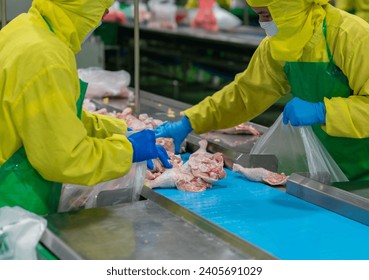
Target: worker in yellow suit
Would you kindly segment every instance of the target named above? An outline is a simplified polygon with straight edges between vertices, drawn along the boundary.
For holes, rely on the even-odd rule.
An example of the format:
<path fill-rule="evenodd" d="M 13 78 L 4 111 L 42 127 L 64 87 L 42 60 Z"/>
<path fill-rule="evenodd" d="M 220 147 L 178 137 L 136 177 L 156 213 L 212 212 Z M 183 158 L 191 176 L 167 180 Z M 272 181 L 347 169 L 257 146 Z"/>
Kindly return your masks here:
<path fill-rule="evenodd" d="M 283 112 L 283 123 L 295 126 L 311 126 L 319 139 L 350 181 L 369 180 L 369 35 L 369 24 L 361 19 L 334 7 L 325 0 L 246 0 L 259 16 L 260 26 L 265 29 L 267 35 L 259 45 L 245 71 L 237 75 L 233 81 L 211 96 L 206 98 L 198 104 L 184 111 L 184 117 L 179 121 L 166 123 L 155 129 L 156 137 L 174 137 L 177 152 L 181 142 L 192 130 L 198 134 L 234 126 L 250 120 L 261 114 L 282 97 L 289 93 L 294 96 L 286 105 Z"/>
<path fill-rule="evenodd" d="M 346 11 L 354 14 L 360 17 L 369 22 L 369 0 L 335 0 L 335 5 L 336 7 Z"/>
<path fill-rule="evenodd" d="M 0 41 L 0 197 L 0 207 L 17 205 L 38 214 L 51 213 L 57 211 L 62 182 L 89 186 L 123 176 L 128 173 L 133 162 L 140 162 L 159 157 L 167 167 L 171 167 L 168 161 L 168 156 L 163 147 L 155 144 L 155 133 L 151 130 L 144 130 L 126 137 L 127 126 L 124 121 L 112 117 L 92 114 L 82 110 L 82 103 L 87 85 L 79 80 L 76 64 L 75 54 L 80 51 L 82 42 L 97 26 L 114 1 L 110 0 L 33 0 L 30 10 L 14 19 L 1 30 Z"/>

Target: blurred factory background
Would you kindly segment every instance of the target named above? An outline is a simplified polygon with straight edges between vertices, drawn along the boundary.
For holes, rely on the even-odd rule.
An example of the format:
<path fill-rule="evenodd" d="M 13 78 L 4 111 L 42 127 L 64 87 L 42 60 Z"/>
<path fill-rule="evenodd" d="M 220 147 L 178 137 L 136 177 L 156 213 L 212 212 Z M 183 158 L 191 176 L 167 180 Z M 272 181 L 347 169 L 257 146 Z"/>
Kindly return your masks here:
<path fill-rule="evenodd" d="M 246 69 L 248 62 L 259 43 L 265 35 L 259 26 L 256 14 L 248 7 L 245 1 L 218 1 L 214 9 L 214 14 L 217 20 L 215 29 L 211 26 L 191 26 L 198 8 L 197 1 L 188 1 L 152 0 L 139 2 L 140 42 L 140 89 L 191 104 L 195 104 L 220 89 L 232 80 L 236 74 Z M 76 55 L 78 68 L 99 67 L 110 71 L 125 70 L 131 74 L 131 87 L 133 87 L 134 59 L 134 15 L 133 0 L 121 0 L 115 2 L 108 17 L 104 18 L 102 25 L 96 29 L 92 37 L 84 43 L 81 52 Z M 31 4 L 32 0 L 13 0 L 7 2 L 7 20 L 9 21 L 17 15 L 28 10 Z M 271 125 L 279 114 L 288 98 L 287 96 L 254 121 L 263 125 Z"/>
<path fill-rule="evenodd" d="M 214 14 L 217 20 L 217 29 L 212 31 L 210 26 L 191 26 L 198 8 L 196 0 L 139 0 L 140 44 L 140 89 L 191 104 L 195 104 L 220 89 L 231 81 L 236 74 L 245 70 L 252 55 L 259 43 L 265 35 L 259 25 L 257 16 L 244 0 L 217 0 Z M 84 43 L 81 52 L 76 55 L 78 68 L 98 67 L 108 70 L 126 70 L 133 78 L 134 68 L 134 10 L 133 5 L 135 0 L 118 0 L 112 7 L 109 16 L 104 19 L 102 25 L 96 29 L 92 37 Z M 281 112 L 286 102 L 292 97 L 287 95 L 253 121 L 262 125 L 270 126 Z M 17 15 L 28 10 L 33 0 L 13 0 L 6 3 L 8 21 Z M 337 1 L 340 6 L 344 8 L 343 1 Z M 132 77 L 130 86 L 134 87 Z M 335 5 L 336 0 L 330 2 Z"/>

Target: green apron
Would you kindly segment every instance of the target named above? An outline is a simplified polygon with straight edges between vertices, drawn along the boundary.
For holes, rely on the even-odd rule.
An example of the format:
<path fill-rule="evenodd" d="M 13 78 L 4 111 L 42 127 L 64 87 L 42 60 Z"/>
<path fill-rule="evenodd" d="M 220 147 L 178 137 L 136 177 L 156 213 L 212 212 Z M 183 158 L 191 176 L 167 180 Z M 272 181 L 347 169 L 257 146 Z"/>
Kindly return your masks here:
<path fill-rule="evenodd" d="M 348 84 L 348 79 L 335 64 L 331 53 L 327 43 L 326 44 L 329 62 L 287 62 L 284 69 L 291 86 L 291 91 L 294 96 L 310 102 L 322 102 L 326 96 L 328 98 L 337 97 L 346 97 L 350 96 L 352 92 Z M 332 137 L 323 131 L 320 124 L 312 125 L 312 129 L 333 158 L 350 181 L 369 180 L 369 138 L 361 139 L 338 137 Z M 323 32 L 326 39 L 326 23 L 324 20 L 323 27 Z"/>
<path fill-rule="evenodd" d="M 35 213 L 41 215 L 57 212 L 60 196 L 62 184 L 48 181 L 42 178 L 42 177 L 32 166 L 28 160 L 24 147 L 22 145 L 0 168 L 0 207 L 5 206 L 18 206 Z M 88 84 L 80 80 L 80 95 L 76 105 L 78 118 L 81 118 L 83 101 Z M 52 30 L 49 24 L 51 32 Z"/>

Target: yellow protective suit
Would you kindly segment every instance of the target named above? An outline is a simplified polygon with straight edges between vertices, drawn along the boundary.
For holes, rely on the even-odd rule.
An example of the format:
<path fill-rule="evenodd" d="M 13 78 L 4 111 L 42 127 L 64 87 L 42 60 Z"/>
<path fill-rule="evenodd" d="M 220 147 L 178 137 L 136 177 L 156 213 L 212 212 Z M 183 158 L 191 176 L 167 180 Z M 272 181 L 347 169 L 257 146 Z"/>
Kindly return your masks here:
<path fill-rule="evenodd" d="M 80 49 L 81 43 L 86 36 L 100 21 L 106 9 L 112 5 L 113 0 L 34 0 L 28 13 L 20 15 L 1 30 L 0 43 L 0 136 L 0 166 L 10 158 L 22 145 L 25 149 L 28 159 L 34 168 L 47 180 L 58 182 L 89 185 L 119 177 L 127 173 L 131 167 L 133 151 L 131 144 L 123 134 L 127 131 L 126 122 L 110 117 L 83 112 L 81 122 L 76 115 L 76 104 L 80 91 L 75 55 Z M 52 32 L 46 22 L 50 24 Z"/>
<path fill-rule="evenodd" d="M 189 118 L 194 131 L 199 134 L 212 130 L 235 126 L 240 123 L 251 120 L 266 110 L 282 96 L 290 92 L 290 86 L 283 69 L 285 62 L 282 58 L 287 57 L 292 61 L 317 62 L 328 62 L 326 47 L 326 41 L 322 32 L 322 22 L 326 16 L 327 30 L 327 43 L 332 52 L 335 63 L 348 78 L 353 94 L 347 98 L 338 97 L 324 100 L 326 111 L 326 124 L 323 128 L 331 136 L 359 138 L 369 137 L 369 55 L 367 48 L 369 44 L 369 24 L 359 18 L 344 12 L 328 4 L 321 5 L 311 3 L 320 1 L 306 0 L 281 0 L 277 1 L 269 0 L 247 0 L 251 6 L 268 6 L 279 30 L 278 34 L 274 37 L 264 39 L 255 52 L 246 70 L 235 77 L 234 81 L 229 84 L 219 91 L 184 112 Z M 299 21 L 294 23 L 290 26 L 282 23 L 283 18 L 290 19 L 294 18 Z M 300 14 L 307 11 L 311 12 L 306 22 Z M 298 51 L 292 43 L 297 43 L 302 49 Z M 298 39 L 306 43 L 302 45 L 298 43 Z M 307 8 L 306 3 L 310 3 L 313 7 Z M 284 35 L 287 43 L 282 44 Z"/>
<path fill-rule="evenodd" d="M 335 2 L 335 6 L 340 9 L 353 13 L 358 16 L 369 22 L 369 0 L 336 0 Z"/>

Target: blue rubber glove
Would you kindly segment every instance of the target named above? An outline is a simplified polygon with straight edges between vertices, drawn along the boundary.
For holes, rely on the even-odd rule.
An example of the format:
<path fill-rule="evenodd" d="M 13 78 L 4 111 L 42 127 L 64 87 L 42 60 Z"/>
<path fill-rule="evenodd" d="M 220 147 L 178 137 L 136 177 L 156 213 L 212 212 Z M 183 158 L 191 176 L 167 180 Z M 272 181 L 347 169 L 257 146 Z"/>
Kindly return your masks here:
<path fill-rule="evenodd" d="M 154 168 L 154 164 L 152 160 L 153 159 L 148 159 L 147 162 L 147 167 L 149 170 L 153 170 Z"/>
<path fill-rule="evenodd" d="M 157 138 L 162 137 L 169 138 L 173 138 L 175 147 L 175 154 L 178 154 L 180 151 L 180 147 L 182 143 L 187 136 L 193 129 L 189 120 L 185 115 L 180 121 L 174 122 L 167 122 L 159 126 L 154 129 L 155 135 Z"/>
<path fill-rule="evenodd" d="M 286 124 L 289 122 L 294 126 L 307 126 L 315 124 L 324 124 L 326 121 L 325 117 L 326 115 L 326 110 L 325 106 L 323 102 L 312 103 L 312 102 L 305 101 L 295 96 L 292 100 L 287 103 L 284 109 L 283 114 L 283 123 Z"/>
<path fill-rule="evenodd" d="M 135 133 L 129 136 L 128 139 L 131 143 L 133 147 L 133 162 L 139 162 L 149 160 L 156 158 L 159 158 L 165 168 L 170 168 L 173 166 L 169 162 L 169 157 L 164 147 L 155 143 L 156 140 L 155 133 L 151 130 L 146 129 Z"/>
<path fill-rule="evenodd" d="M 154 164 L 152 160 L 153 159 L 148 159 L 147 162 L 147 168 L 151 170 L 155 169 L 154 168 Z M 133 129 L 129 127 L 127 127 L 127 131 L 129 132 L 133 131 Z"/>
<path fill-rule="evenodd" d="M 163 164 L 164 167 L 168 168 L 172 168 L 172 165 L 170 164 L 171 163 L 167 164 L 169 159 L 170 159 L 164 147 L 160 145 L 156 145 L 159 153 L 159 158 Z M 152 159 L 148 159 L 147 162 L 147 168 L 151 170 L 154 170 L 154 164 Z M 162 158 L 166 159 L 164 162 L 162 159 Z"/>

